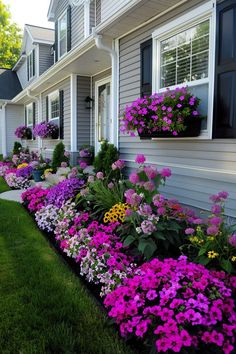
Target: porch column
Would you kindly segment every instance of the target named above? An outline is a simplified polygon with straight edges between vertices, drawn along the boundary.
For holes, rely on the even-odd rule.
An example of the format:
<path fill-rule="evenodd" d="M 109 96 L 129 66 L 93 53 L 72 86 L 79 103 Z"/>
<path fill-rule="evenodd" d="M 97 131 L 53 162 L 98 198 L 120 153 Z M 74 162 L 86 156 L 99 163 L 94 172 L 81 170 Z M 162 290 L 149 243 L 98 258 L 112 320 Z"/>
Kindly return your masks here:
<path fill-rule="evenodd" d="M 6 131 L 6 104 L 5 102 L 2 106 L 1 111 L 2 122 L 1 126 L 2 138 L 1 136 L 2 144 L 2 151 L 3 157 L 7 157 L 7 148 Z"/>
<path fill-rule="evenodd" d="M 71 131 L 71 152 L 72 164 L 76 163 L 75 162 L 76 154 L 77 150 L 77 75 L 75 74 L 71 74 L 70 79 L 70 96 L 71 116 L 71 127 L 70 125 Z"/>

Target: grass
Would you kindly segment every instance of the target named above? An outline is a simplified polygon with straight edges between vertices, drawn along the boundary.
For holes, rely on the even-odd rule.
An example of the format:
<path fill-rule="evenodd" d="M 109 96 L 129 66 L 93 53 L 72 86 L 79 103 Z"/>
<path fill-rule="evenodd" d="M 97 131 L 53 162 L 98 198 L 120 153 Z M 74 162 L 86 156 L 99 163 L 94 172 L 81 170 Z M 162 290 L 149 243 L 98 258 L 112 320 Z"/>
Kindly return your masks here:
<path fill-rule="evenodd" d="M 78 353 L 99 354 L 128 354 L 133 352 L 118 335 L 113 328 L 108 325 L 106 316 L 96 304 L 78 279 L 50 246 L 38 229 L 31 218 L 21 205 L 14 202 L 0 200 L 0 354 L 39 354 L 43 353 L 62 354 Z"/>
<path fill-rule="evenodd" d="M 3 178 L 4 177 L 0 177 L 0 193 L 2 193 L 10 190 L 10 189 L 7 184 Z"/>

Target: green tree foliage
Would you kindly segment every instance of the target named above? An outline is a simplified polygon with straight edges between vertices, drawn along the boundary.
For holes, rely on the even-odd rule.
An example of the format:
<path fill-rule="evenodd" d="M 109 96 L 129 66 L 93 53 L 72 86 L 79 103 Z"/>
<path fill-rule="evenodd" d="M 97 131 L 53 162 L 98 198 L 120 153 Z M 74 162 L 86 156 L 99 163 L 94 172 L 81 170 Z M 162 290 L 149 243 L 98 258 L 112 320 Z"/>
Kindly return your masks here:
<path fill-rule="evenodd" d="M 52 161 L 52 165 L 53 169 L 57 169 L 55 168 L 60 167 L 62 162 L 65 162 L 69 163 L 69 161 L 68 157 L 65 156 L 65 147 L 63 143 L 61 142 L 59 142 L 55 147 L 53 153 Z"/>
<path fill-rule="evenodd" d="M 7 6 L 0 0 L 0 67 L 5 68 L 12 68 L 18 59 L 20 54 L 21 46 L 21 37 L 22 39 L 20 28 L 12 21 L 10 11 L 8 6 Z"/>
<path fill-rule="evenodd" d="M 21 149 L 22 149 L 22 146 L 20 142 L 15 141 L 14 144 L 13 150 L 13 154 L 19 154 Z"/>
<path fill-rule="evenodd" d="M 95 158 L 94 163 L 94 168 L 96 172 L 102 171 L 105 175 L 109 175 L 110 179 L 115 178 L 119 178 L 119 174 L 118 171 L 112 171 L 111 168 L 112 163 L 119 159 L 119 153 L 117 149 L 113 144 L 109 144 L 106 140 L 101 143 L 101 147 L 100 150 Z"/>

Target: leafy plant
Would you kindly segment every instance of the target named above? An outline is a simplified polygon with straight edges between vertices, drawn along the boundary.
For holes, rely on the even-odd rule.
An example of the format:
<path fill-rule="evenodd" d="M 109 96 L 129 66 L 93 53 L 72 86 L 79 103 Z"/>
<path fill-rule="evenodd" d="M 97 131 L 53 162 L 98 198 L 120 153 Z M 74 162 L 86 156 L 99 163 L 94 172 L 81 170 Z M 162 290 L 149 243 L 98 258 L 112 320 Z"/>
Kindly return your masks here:
<path fill-rule="evenodd" d="M 116 161 L 117 161 L 119 157 L 119 153 L 117 149 L 114 145 L 107 142 L 108 141 L 103 141 L 101 144 L 101 148 L 94 160 L 94 166 L 95 172 L 102 172 L 106 175 L 109 175 L 109 179 L 117 178 L 117 180 L 120 176 L 120 171 L 118 170 L 112 171 L 111 168 L 112 164 Z"/>
<path fill-rule="evenodd" d="M 228 196 L 228 192 L 220 192 L 216 195 L 212 195 L 210 198 L 214 203 L 211 208 L 211 212 L 207 219 L 202 219 L 198 218 L 196 224 L 190 225 L 185 231 L 189 243 L 181 246 L 182 252 L 195 262 L 202 264 L 210 268 L 226 271 L 228 273 L 236 273 L 236 239 L 235 226 L 229 226 L 224 219 L 224 203 Z"/>
<path fill-rule="evenodd" d="M 122 203 L 124 199 L 124 192 L 126 188 L 125 182 L 119 183 L 115 181 L 113 182 L 109 182 L 106 180 L 102 180 L 96 179 L 95 181 L 88 184 L 87 194 L 86 192 L 81 199 L 81 191 L 76 200 L 78 204 L 85 202 L 83 208 L 90 209 L 93 213 L 95 215 L 101 220 L 103 219 L 104 213 L 111 209 L 115 204 Z M 112 188 L 110 187 L 112 183 Z"/>
<path fill-rule="evenodd" d="M 22 146 L 20 142 L 15 141 L 14 144 L 13 150 L 13 154 L 18 155 L 20 152 L 22 148 Z"/>
<path fill-rule="evenodd" d="M 52 161 L 52 165 L 53 169 L 57 169 L 55 168 L 60 167 L 62 162 L 64 162 L 68 163 L 69 161 L 69 159 L 67 155 L 66 157 L 65 147 L 63 143 L 61 142 L 59 142 L 54 149 L 53 154 Z"/>

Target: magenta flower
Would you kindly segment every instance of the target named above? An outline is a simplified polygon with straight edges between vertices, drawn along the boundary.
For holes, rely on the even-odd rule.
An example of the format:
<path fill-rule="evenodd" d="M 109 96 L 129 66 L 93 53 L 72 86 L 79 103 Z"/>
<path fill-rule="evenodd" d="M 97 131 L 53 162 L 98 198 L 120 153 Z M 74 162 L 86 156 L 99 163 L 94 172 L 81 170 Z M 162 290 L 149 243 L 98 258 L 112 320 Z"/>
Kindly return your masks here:
<path fill-rule="evenodd" d="M 135 162 L 139 164 L 143 164 L 146 160 L 145 156 L 142 154 L 138 154 L 136 157 Z"/>
<path fill-rule="evenodd" d="M 130 174 L 129 179 L 131 183 L 136 184 L 140 181 L 139 176 L 137 173 L 134 172 Z"/>
<path fill-rule="evenodd" d="M 165 178 L 166 177 L 170 177 L 171 175 L 172 174 L 170 169 L 168 168 L 164 168 L 160 171 L 161 175 L 161 176 Z"/>

